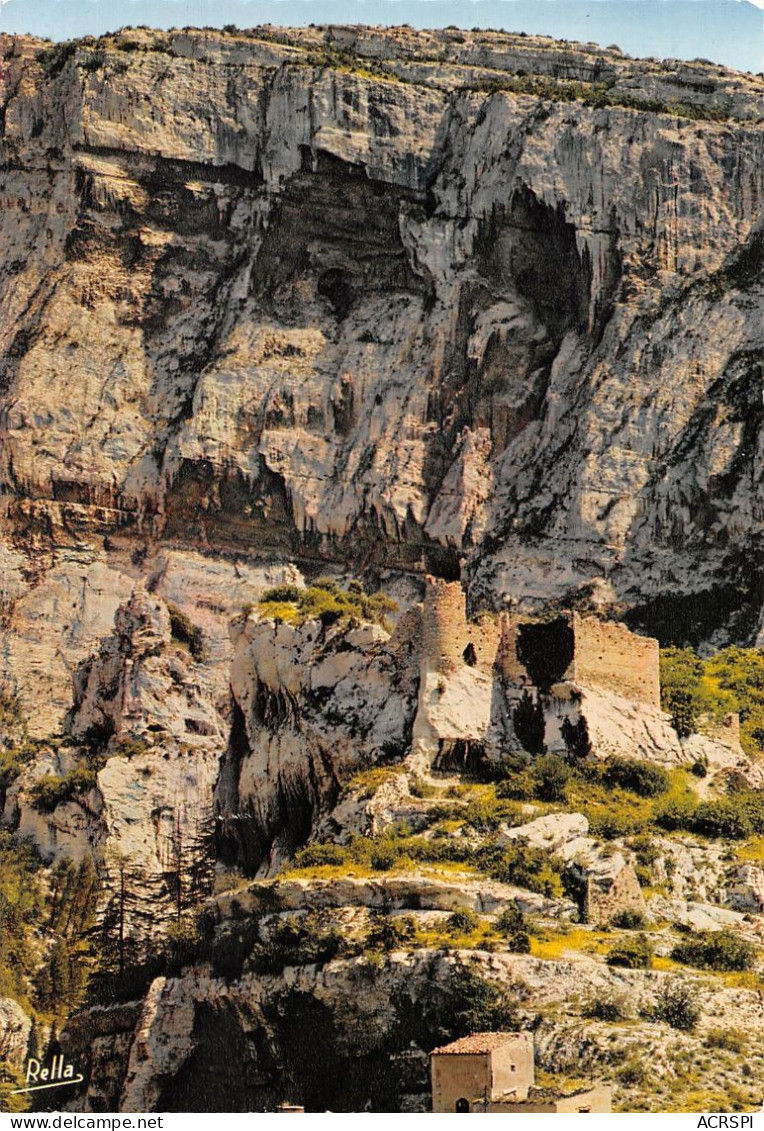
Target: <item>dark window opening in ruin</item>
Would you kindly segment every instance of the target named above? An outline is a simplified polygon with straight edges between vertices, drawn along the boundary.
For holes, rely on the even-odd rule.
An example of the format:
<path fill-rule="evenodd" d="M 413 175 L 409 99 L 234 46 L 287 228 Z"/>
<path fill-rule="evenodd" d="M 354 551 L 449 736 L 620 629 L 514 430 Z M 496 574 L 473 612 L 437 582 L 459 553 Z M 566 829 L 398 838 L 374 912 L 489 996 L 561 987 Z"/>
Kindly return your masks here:
<path fill-rule="evenodd" d="M 525 667 L 533 683 L 541 692 L 548 693 L 552 685 L 560 681 L 572 663 L 574 656 L 574 633 L 568 617 L 559 617 L 554 620 L 544 623 L 519 625 L 517 640 L 517 658 Z"/>
<path fill-rule="evenodd" d="M 473 667 L 477 664 L 477 656 L 475 648 L 472 642 L 468 643 L 463 652 L 463 657 L 464 661 L 468 666 Z"/>
<path fill-rule="evenodd" d="M 466 1113 L 470 1112 L 470 1106 L 469 1101 L 465 1098 L 461 1098 L 456 1101 L 455 1108 L 455 1113 Z"/>

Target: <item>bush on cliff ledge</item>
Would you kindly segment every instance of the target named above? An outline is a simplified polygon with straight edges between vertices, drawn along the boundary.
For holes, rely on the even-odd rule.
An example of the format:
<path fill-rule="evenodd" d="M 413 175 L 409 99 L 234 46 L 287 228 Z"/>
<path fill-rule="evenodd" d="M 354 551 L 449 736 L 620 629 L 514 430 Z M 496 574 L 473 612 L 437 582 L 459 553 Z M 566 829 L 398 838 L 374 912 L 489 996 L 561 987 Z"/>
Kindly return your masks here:
<path fill-rule="evenodd" d="M 343 590 L 337 582 L 330 578 L 319 578 L 311 586 L 301 589 L 295 586 L 284 585 L 265 590 L 257 607 L 261 616 L 299 624 L 316 618 L 326 627 L 349 618 L 379 624 L 388 629 L 387 614 L 396 611 L 397 605 L 392 599 L 380 593 L 369 595 L 364 589 L 360 582 L 354 580 Z"/>

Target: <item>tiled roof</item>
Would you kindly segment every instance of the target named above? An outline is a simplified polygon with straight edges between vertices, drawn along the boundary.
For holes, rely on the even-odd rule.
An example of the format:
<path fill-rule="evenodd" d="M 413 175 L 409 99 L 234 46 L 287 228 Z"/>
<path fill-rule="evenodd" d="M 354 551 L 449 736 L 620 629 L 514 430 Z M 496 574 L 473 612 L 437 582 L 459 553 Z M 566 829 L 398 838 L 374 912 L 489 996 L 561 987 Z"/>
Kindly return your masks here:
<path fill-rule="evenodd" d="M 432 1055 L 438 1054 L 453 1055 L 478 1055 L 488 1053 L 510 1041 L 514 1041 L 523 1035 L 517 1032 L 484 1032 L 470 1035 L 459 1039 L 447 1045 L 433 1050 Z"/>

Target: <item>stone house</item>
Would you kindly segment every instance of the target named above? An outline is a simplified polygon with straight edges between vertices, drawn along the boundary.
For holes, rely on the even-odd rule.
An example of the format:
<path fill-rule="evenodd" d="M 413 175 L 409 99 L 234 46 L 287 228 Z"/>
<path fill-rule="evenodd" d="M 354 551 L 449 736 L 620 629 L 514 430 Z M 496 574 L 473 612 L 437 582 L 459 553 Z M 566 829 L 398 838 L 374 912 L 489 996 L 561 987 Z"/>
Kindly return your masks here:
<path fill-rule="evenodd" d="M 611 1098 L 609 1086 L 599 1085 L 588 1089 L 568 1091 L 535 1087 L 534 1051 L 532 1034 L 523 1032 L 474 1033 L 431 1052 L 432 1111 L 437 1113 L 606 1112 L 611 1112 Z"/>

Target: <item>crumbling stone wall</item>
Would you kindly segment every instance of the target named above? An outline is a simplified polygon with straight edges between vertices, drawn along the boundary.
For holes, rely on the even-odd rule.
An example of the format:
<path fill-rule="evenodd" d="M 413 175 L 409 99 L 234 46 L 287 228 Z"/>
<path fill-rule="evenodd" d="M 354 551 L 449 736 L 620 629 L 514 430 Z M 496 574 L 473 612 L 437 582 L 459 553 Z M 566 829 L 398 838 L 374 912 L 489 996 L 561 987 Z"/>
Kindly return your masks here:
<path fill-rule="evenodd" d="M 660 708 L 659 655 L 658 640 L 634 634 L 623 625 L 573 614 L 572 625 L 574 636 L 574 659 L 565 677 L 586 686 L 598 686 L 628 698 Z"/>
<path fill-rule="evenodd" d="M 530 686 L 532 682 L 526 668 L 518 656 L 518 638 L 521 622 L 515 617 L 505 612 L 501 614 L 499 626 L 500 638 L 497 659 L 497 667 L 505 683 L 519 688 Z"/>
<path fill-rule="evenodd" d="M 493 669 L 499 647 L 500 625 L 498 621 L 487 615 L 474 622 L 467 622 L 465 595 L 460 582 L 449 582 L 427 575 L 422 609 L 421 646 L 422 664 L 427 670 L 447 675 L 466 663 L 488 673 Z"/>
<path fill-rule="evenodd" d="M 512 623 L 508 620 L 503 628 L 500 664 L 506 680 L 522 684 L 528 679 L 545 694 L 554 684 L 567 681 L 602 688 L 626 698 L 660 708 L 659 649 L 658 640 L 636 635 L 622 625 L 576 614 L 565 614 L 550 621 Z"/>
<path fill-rule="evenodd" d="M 623 912 L 645 913 L 646 905 L 637 876 L 632 865 L 627 864 L 615 874 L 601 875 L 587 874 L 584 904 L 584 915 L 587 922 L 598 925 L 604 925 Z"/>
<path fill-rule="evenodd" d="M 448 674 L 464 663 L 464 651 L 469 642 L 465 596 L 460 582 L 448 582 L 428 575 L 425 579 L 425 589 L 422 610 L 422 660 L 425 667 L 431 671 Z"/>

